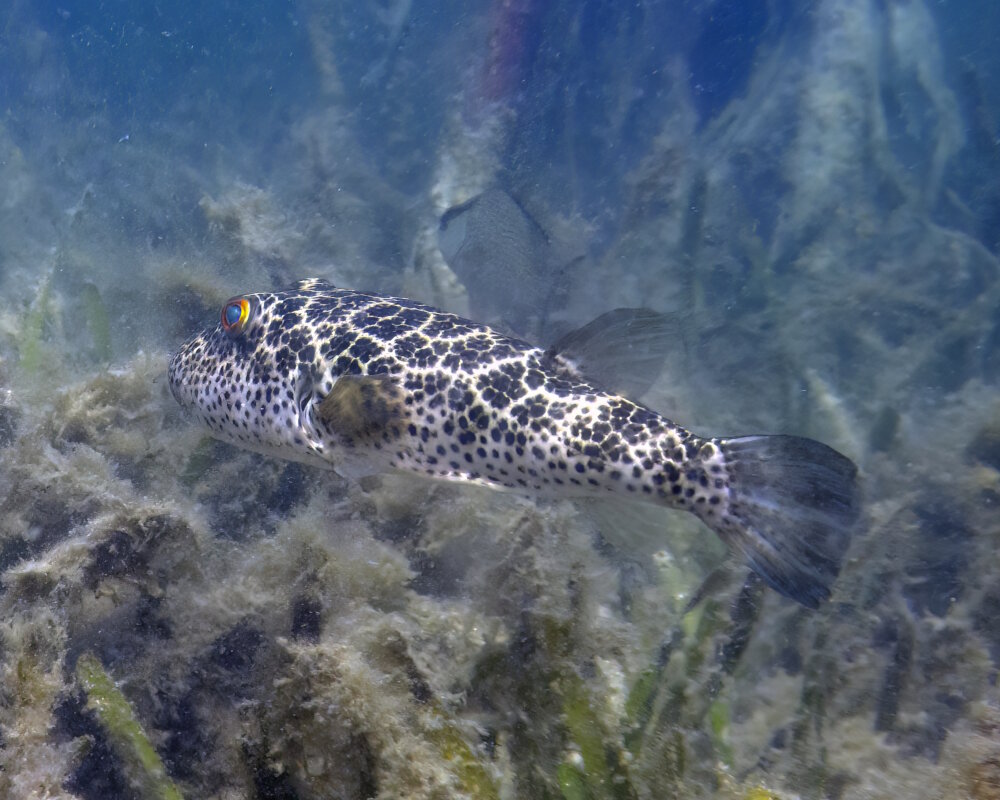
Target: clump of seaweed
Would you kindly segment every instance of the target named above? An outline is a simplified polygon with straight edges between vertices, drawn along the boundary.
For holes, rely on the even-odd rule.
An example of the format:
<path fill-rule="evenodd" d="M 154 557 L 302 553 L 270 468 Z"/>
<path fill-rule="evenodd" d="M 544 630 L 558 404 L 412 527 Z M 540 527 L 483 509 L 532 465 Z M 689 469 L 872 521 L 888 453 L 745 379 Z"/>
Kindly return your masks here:
<path fill-rule="evenodd" d="M 50 732 L 54 708 L 68 681 L 61 662 L 65 652 L 66 630 L 63 622 L 53 612 L 40 609 L 31 614 L 6 613 L 0 636 L 3 643 L 3 689 L 0 695 L 0 722 L 2 726 L 4 747 L 0 750 L 0 791 L 9 798 L 52 797 L 60 795 L 65 777 L 70 771 L 76 755 L 76 747 L 71 743 L 53 741 Z"/>

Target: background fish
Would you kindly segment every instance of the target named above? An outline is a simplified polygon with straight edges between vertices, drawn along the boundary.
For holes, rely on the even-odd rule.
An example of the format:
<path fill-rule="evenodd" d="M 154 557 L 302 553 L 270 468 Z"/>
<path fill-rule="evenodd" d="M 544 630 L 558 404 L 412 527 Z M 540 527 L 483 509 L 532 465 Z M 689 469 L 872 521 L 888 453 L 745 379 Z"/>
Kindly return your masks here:
<path fill-rule="evenodd" d="M 468 291 L 472 315 L 480 319 L 493 320 L 502 317 L 505 324 L 518 331 L 535 331 L 544 336 L 546 322 L 565 302 L 565 274 L 583 259 L 583 252 L 575 252 L 558 240 L 510 194 L 502 189 L 494 187 L 443 213 L 439 226 L 438 241 L 442 255 Z"/>
<path fill-rule="evenodd" d="M 571 349 L 540 349 L 459 317 L 406 300 L 336 288 L 320 280 L 306 280 L 290 291 L 239 296 L 223 306 L 221 323 L 188 341 L 169 362 L 169 381 L 174 396 L 220 438 L 269 454 L 330 466 L 349 477 L 392 469 L 532 493 L 578 496 L 609 495 L 691 511 L 741 553 L 769 586 L 811 608 L 830 595 L 859 508 L 855 466 L 849 459 L 817 441 L 787 436 L 700 438 L 638 403 L 601 389 L 580 371 L 589 359 Z M 631 312 L 635 326 L 624 324 L 620 310 L 563 339 L 564 346 L 599 341 L 606 354 L 608 336 L 643 328 L 643 311 Z"/>

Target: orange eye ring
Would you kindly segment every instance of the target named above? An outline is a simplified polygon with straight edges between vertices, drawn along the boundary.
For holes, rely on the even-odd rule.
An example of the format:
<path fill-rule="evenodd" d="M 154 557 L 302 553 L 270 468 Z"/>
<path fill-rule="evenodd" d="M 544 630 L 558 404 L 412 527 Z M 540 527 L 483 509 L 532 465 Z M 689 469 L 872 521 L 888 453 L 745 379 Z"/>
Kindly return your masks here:
<path fill-rule="evenodd" d="M 231 299 L 223 306 L 221 314 L 221 324 L 225 333 L 232 337 L 238 336 L 244 332 L 251 315 L 251 302 L 245 297 L 236 297 Z"/>

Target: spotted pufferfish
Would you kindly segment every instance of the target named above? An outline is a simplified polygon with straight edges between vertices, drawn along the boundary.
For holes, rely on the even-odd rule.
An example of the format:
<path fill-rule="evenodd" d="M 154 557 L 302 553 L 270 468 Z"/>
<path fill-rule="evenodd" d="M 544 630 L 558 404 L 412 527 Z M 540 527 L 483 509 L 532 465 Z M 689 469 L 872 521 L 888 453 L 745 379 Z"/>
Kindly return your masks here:
<path fill-rule="evenodd" d="M 831 594 L 859 508 L 856 468 L 851 460 L 818 441 L 792 436 L 699 437 L 639 403 L 607 389 L 585 374 L 585 358 L 576 359 L 571 346 L 536 347 L 464 318 L 404 299 L 337 288 L 322 280 L 305 280 L 286 291 L 238 295 L 223 306 L 219 323 L 187 341 L 169 361 L 169 384 L 175 398 L 218 438 L 265 454 L 331 467 L 347 478 L 394 470 L 535 494 L 570 496 L 608 495 L 690 511 L 744 557 L 752 568 L 776 591 L 814 609 Z M 603 327 L 599 318 L 579 340 L 600 341 Z M 605 315 L 620 322 L 627 309 Z"/>

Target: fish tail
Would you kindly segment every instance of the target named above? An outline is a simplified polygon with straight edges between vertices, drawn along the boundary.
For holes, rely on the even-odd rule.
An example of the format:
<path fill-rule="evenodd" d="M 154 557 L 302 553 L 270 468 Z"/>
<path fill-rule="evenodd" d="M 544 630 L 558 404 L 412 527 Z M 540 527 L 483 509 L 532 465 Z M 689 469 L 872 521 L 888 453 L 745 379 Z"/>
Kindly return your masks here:
<path fill-rule="evenodd" d="M 837 576 L 860 508 L 856 466 L 850 459 L 822 443 L 806 438 L 780 435 L 776 436 L 752 436 L 718 440 L 724 459 L 729 482 L 729 496 L 726 505 L 704 520 L 732 547 L 744 554 L 752 568 L 777 592 L 813 609 L 830 596 L 831 586 Z"/>

